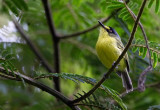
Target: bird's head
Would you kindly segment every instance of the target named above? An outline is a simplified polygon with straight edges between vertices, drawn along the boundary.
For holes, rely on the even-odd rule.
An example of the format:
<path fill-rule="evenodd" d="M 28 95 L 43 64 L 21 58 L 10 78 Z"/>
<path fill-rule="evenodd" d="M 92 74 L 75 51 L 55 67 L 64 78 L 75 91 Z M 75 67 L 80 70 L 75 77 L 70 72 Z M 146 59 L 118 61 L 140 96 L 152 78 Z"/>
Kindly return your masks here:
<path fill-rule="evenodd" d="M 100 21 L 98 21 L 101 27 L 100 30 L 100 34 L 102 34 L 104 36 L 112 37 L 116 37 L 120 38 L 118 34 L 112 27 L 103 25 Z"/>

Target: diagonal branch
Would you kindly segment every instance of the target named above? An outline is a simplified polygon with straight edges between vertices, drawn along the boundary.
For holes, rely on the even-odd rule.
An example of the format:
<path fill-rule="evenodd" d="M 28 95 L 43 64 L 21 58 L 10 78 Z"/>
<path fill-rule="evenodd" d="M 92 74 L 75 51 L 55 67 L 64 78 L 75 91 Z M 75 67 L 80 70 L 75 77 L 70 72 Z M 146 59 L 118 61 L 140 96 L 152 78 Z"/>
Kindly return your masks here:
<path fill-rule="evenodd" d="M 152 63 L 150 50 L 148 42 L 148 39 L 144 29 L 143 26 L 139 20 L 139 24 L 138 22 L 140 28 L 141 28 L 144 38 L 146 45 L 147 51 L 148 49 L 149 57 L 149 66 L 143 71 L 139 77 L 138 82 L 138 86 L 140 91 L 144 91 L 145 89 L 145 82 L 147 73 L 152 70 Z M 130 13 L 134 20 L 136 20 L 137 17 L 136 16 L 132 11 L 127 5 L 125 1 L 126 0 L 123 0 L 126 7 L 129 13 Z"/>
<path fill-rule="evenodd" d="M 16 27 L 22 38 L 24 38 L 27 43 L 31 49 L 40 61 L 42 61 L 42 65 L 50 72 L 54 72 L 54 71 L 50 66 L 46 60 L 39 51 L 38 49 L 29 38 L 30 37 L 26 34 L 25 33 L 23 29 L 17 21 L 13 18 L 13 21 Z"/>
<path fill-rule="evenodd" d="M 151 57 L 150 50 L 148 42 L 148 38 L 145 31 L 143 26 L 141 22 L 140 23 L 140 20 L 138 24 L 142 31 L 145 41 L 146 45 L 149 55 L 149 65 L 152 66 L 152 63 L 151 60 L 152 62 Z M 131 15 L 134 20 L 136 20 L 137 17 L 127 5 L 125 1 L 125 0 L 124 1 L 124 3 L 128 11 Z"/>
<path fill-rule="evenodd" d="M 0 77 L 7 79 L 19 81 L 21 80 L 18 78 L 13 77 L 13 76 L 2 74 L 0 72 Z"/>
<path fill-rule="evenodd" d="M 138 25 L 138 23 L 142 14 L 144 8 L 147 1 L 148 0 L 144 0 L 142 4 L 138 13 L 137 19 L 136 20 L 132 31 L 131 36 L 125 48 L 117 60 L 109 70 L 105 75 L 104 73 L 104 76 L 102 78 L 91 90 L 81 97 L 72 101 L 72 103 L 76 103 L 81 101 L 88 97 L 89 96 L 103 83 L 109 76 L 115 68 L 119 63 L 120 61 L 126 53 L 130 46 L 134 38 L 135 33 Z"/>
<path fill-rule="evenodd" d="M 56 73 L 60 73 L 60 62 L 59 58 L 60 60 L 59 55 L 59 38 L 57 34 L 56 33 L 56 32 L 53 20 L 50 6 L 48 0 L 42 0 L 43 5 L 44 7 L 45 13 L 47 20 L 48 24 L 52 37 L 54 56 L 53 54 L 54 64 L 54 68 Z M 60 91 L 60 82 L 58 77 L 54 77 L 56 78 L 53 78 L 55 87 L 56 90 Z"/>
<path fill-rule="evenodd" d="M 47 86 L 43 85 L 42 83 L 38 82 L 37 81 L 33 79 L 18 72 L 11 73 L 13 72 L 9 71 L 8 72 L 10 73 L 7 73 L 7 72 L 4 68 L 0 67 L 0 72 L 5 73 L 3 74 L 10 75 L 12 77 L 14 77 L 14 74 L 17 78 L 21 79 L 19 77 L 23 78 L 24 80 L 25 81 L 30 84 L 35 86 L 43 90 L 44 91 L 45 91 L 58 98 L 62 100 L 63 100 L 64 103 L 68 103 L 69 100 L 67 98 L 57 91 L 52 89 Z"/>
<path fill-rule="evenodd" d="M 42 90 L 43 91 L 44 91 L 52 95 L 53 96 L 54 96 L 59 99 L 67 105 L 72 109 L 75 110 L 79 110 L 79 108 L 74 105 L 72 105 L 70 104 L 71 100 L 70 100 L 62 94 L 59 92 L 39 82 L 30 77 L 29 77 L 18 72 L 11 73 L 13 72 L 9 71 L 6 71 L 4 68 L 0 67 L 0 72 L 3 74 L 0 74 L 0 77 L 3 77 L 9 79 L 18 81 L 22 81 L 21 78 L 23 78 L 23 80 L 27 83 L 36 87 Z"/>

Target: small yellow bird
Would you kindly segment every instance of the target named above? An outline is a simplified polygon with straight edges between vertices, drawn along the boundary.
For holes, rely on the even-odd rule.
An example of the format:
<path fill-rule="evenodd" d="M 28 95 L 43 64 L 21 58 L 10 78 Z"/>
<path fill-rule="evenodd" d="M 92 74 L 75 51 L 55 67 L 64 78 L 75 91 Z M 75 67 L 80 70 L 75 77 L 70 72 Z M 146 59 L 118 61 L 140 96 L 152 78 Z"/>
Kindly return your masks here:
<path fill-rule="evenodd" d="M 101 26 L 98 40 L 96 44 L 96 49 L 98 56 L 100 60 L 108 69 L 111 68 L 111 67 L 121 54 L 124 48 L 123 43 L 122 44 L 121 39 L 117 32 L 111 27 L 105 26 L 99 21 L 99 23 Z M 123 85 L 126 89 L 127 94 L 128 92 L 133 91 L 132 81 L 131 80 L 128 73 L 129 71 L 129 65 L 127 52 L 124 57 L 125 58 L 122 58 L 119 64 L 115 69 L 117 74 L 122 78 Z"/>

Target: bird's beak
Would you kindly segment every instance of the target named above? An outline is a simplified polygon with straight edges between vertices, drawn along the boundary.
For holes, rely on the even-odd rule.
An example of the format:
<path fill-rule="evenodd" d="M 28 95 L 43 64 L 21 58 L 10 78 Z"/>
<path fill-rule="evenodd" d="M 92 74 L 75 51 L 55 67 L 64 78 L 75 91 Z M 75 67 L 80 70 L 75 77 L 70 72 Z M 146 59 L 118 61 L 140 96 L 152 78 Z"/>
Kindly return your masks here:
<path fill-rule="evenodd" d="M 103 28 L 108 32 L 110 31 L 104 26 L 105 25 L 101 23 L 103 22 L 98 21 L 101 27 Z"/>

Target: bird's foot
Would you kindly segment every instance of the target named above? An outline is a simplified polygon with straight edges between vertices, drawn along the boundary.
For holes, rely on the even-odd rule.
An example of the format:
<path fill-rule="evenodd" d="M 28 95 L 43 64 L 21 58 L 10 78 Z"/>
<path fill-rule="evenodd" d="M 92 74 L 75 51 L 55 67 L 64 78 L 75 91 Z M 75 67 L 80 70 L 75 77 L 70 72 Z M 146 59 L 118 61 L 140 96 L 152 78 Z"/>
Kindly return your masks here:
<path fill-rule="evenodd" d="M 115 60 L 112 65 L 112 67 L 115 63 Z"/>
<path fill-rule="evenodd" d="M 119 63 L 116 67 L 117 70 L 119 65 L 120 65 Z M 115 60 L 112 65 L 112 67 L 115 63 Z"/>

